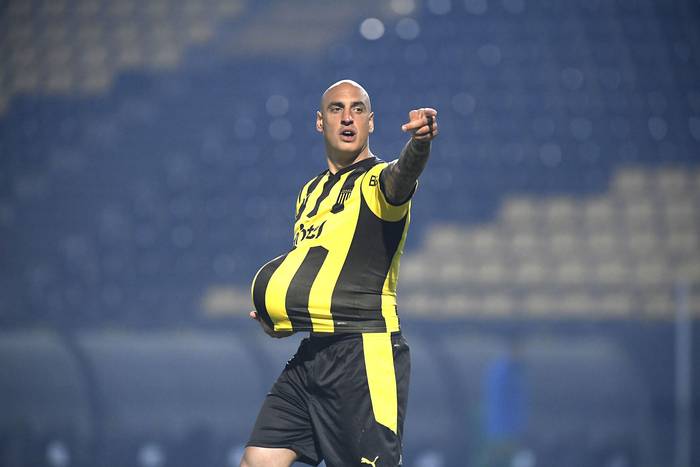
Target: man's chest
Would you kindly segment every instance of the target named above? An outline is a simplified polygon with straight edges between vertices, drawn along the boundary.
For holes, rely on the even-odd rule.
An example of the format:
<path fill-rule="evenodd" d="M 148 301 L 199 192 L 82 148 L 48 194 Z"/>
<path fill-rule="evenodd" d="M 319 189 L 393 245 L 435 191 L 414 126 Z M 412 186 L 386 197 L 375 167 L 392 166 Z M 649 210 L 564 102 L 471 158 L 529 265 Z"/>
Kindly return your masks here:
<path fill-rule="evenodd" d="M 315 196 L 311 195 L 304 210 L 297 219 L 294 226 L 294 246 L 312 247 L 318 245 L 326 245 L 332 242 L 337 242 L 352 236 L 356 227 L 362 194 L 358 183 L 344 186 L 339 182 L 325 194 L 320 193 Z"/>

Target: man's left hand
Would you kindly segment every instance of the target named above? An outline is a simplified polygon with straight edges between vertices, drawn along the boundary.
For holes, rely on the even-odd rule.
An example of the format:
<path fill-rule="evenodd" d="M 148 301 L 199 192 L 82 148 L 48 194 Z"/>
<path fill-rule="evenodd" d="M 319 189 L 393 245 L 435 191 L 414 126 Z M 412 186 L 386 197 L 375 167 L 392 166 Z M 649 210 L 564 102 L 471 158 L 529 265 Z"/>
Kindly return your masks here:
<path fill-rule="evenodd" d="M 259 322 L 264 332 L 269 336 L 275 338 L 282 338 L 290 336 L 295 333 L 292 331 L 276 331 L 272 328 L 258 315 L 257 311 L 250 311 L 249 316 L 250 318 Z"/>
<path fill-rule="evenodd" d="M 402 126 L 402 130 L 405 132 L 410 132 L 413 140 L 424 142 L 428 142 L 435 138 L 438 134 L 437 111 L 432 108 L 421 108 L 409 111 L 409 121 Z"/>

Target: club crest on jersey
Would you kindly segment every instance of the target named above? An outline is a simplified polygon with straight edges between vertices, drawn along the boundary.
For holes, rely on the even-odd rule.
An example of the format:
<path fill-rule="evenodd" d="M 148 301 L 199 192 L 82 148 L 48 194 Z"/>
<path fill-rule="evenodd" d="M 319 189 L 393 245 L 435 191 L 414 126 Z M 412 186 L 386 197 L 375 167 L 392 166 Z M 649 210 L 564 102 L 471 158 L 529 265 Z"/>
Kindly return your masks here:
<path fill-rule="evenodd" d="M 351 186 L 347 188 L 343 188 L 339 194 L 337 199 L 335 203 L 331 208 L 331 212 L 335 214 L 343 210 L 345 201 L 351 196 L 353 187 Z"/>
<path fill-rule="evenodd" d="M 326 220 L 317 226 L 313 224 L 306 226 L 302 223 L 299 226 L 294 238 L 294 246 L 296 246 L 301 242 L 307 239 L 311 239 L 318 238 L 321 236 Z"/>

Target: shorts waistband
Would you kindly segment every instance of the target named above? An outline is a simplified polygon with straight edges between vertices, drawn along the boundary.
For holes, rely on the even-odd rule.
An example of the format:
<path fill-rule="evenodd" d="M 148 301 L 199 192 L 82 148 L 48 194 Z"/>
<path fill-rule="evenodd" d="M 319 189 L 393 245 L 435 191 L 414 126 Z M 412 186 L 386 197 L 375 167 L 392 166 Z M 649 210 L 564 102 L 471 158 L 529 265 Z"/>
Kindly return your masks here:
<path fill-rule="evenodd" d="M 375 333 L 373 332 L 358 332 L 336 333 L 309 332 L 309 340 L 329 341 L 327 342 L 338 341 L 353 338 L 359 338 L 364 334 Z M 401 330 L 390 333 L 392 337 L 397 337 L 401 336 Z"/>

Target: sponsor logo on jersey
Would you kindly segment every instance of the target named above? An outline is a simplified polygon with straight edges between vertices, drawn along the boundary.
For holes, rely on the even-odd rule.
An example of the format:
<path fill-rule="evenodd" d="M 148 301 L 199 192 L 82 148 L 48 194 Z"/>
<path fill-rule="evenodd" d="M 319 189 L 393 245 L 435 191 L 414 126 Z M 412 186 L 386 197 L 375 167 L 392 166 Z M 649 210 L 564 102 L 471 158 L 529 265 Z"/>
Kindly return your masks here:
<path fill-rule="evenodd" d="M 312 224 L 305 226 L 302 222 L 299 226 L 294 238 L 294 246 L 303 241 L 307 239 L 311 239 L 318 238 L 321 236 L 326 221 L 323 221 L 319 226 Z"/>

